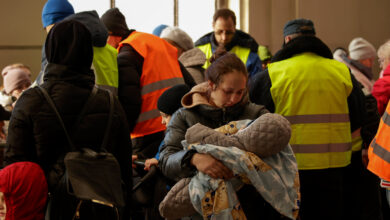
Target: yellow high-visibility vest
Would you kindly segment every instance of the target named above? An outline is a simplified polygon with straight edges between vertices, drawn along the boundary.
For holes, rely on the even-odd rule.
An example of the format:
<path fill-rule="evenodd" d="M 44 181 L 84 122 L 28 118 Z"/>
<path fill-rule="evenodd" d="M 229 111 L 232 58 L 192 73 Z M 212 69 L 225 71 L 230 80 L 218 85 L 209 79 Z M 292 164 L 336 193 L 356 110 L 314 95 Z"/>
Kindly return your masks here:
<path fill-rule="evenodd" d="M 290 121 L 292 129 L 292 134 L 290 142 L 296 157 L 298 168 L 302 170 L 335 168 L 338 167 L 344 167 L 350 164 L 351 156 L 351 136 L 349 114 L 347 99 L 353 88 L 350 74 L 346 65 L 331 59 L 327 59 L 312 53 L 302 53 L 291 58 L 270 64 L 268 70 L 272 85 L 270 90 L 275 106 L 275 112 L 284 116 Z"/>
<path fill-rule="evenodd" d="M 229 52 L 236 54 L 238 58 L 240 58 L 243 63 L 246 64 L 247 61 L 250 53 L 250 49 L 239 46 L 234 46 Z M 197 47 L 206 55 L 206 61 L 204 65 L 203 66 L 204 69 L 207 69 L 211 64 L 209 60 L 211 57 L 213 53 L 212 50 L 211 43 L 206 43 L 208 44 L 201 45 Z"/>
<path fill-rule="evenodd" d="M 117 95 L 117 91 L 119 82 L 118 75 L 118 70 L 117 57 L 118 53 L 117 50 L 107 43 L 104 47 L 93 47 L 94 56 L 93 59 L 93 68 L 95 71 L 95 81 L 99 88 L 110 90 L 115 95 Z"/>

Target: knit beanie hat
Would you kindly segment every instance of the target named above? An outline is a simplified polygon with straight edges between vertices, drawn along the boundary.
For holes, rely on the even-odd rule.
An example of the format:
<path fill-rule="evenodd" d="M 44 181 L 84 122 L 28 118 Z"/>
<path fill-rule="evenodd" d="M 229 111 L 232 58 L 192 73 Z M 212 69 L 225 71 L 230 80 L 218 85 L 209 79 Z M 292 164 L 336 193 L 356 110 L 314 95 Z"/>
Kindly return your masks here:
<path fill-rule="evenodd" d="M 66 0 L 48 0 L 44 6 L 42 12 L 42 19 L 43 27 L 45 28 L 50 25 L 58 22 L 61 21 L 68 16 L 74 14 L 74 10 L 71 4 Z"/>
<path fill-rule="evenodd" d="M 101 19 L 104 24 L 110 33 L 111 34 L 117 36 L 123 36 L 127 34 L 129 30 L 128 25 L 127 27 L 126 21 L 124 15 L 120 12 L 118 8 L 113 8 L 108 10 L 102 15 Z"/>
<path fill-rule="evenodd" d="M 178 84 L 166 90 L 159 98 L 157 104 L 157 108 L 162 112 L 168 115 L 171 115 L 181 107 L 182 107 L 181 102 L 182 97 L 187 93 L 190 91 L 190 87 L 184 84 Z"/>
<path fill-rule="evenodd" d="M 16 89 L 22 88 L 24 86 L 30 86 L 31 84 L 30 73 L 25 70 L 26 69 L 19 68 L 15 68 L 10 70 L 9 70 L 5 76 L 4 77 L 4 88 L 6 93 L 9 94 L 10 94 Z"/>
<path fill-rule="evenodd" d="M 162 32 L 160 36 L 161 38 L 168 39 L 174 42 L 181 48 L 185 51 L 189 50 L 195 47 L 191 37 L 185 32 L 179 28 L 177 27 L 166 27 Z"/>
<path fill-rule="evenodd" d="M 158 26 L 153 30 L 152 34 L 156 36 L 160 37 L 161 33 L 164 29 L 168 27 L 167 25 L 163 24 L 162 24 Z"/>
<path fill-rule="evenodd" d="M 289 35 L 297 33 L 306 34 L 311 34 L 315 35 L 316 34 L 313 22 L 311 20 L 305 19 L 293 19 L 295 20 L 291 20 L 286 23 L 283 30 L 284 37 Z"/>
<path fill-rule="evenodd" d="M 358 38 L 354 38 L 350 43 L 348 48 L 349 52 L 350 58 L 354 60 L 361 60 L 369 58 L 373 58 L 376 57 L 376 50 L 374 46 L 370 43 L 364 39 L 360 37 L 356 37 Z"/>

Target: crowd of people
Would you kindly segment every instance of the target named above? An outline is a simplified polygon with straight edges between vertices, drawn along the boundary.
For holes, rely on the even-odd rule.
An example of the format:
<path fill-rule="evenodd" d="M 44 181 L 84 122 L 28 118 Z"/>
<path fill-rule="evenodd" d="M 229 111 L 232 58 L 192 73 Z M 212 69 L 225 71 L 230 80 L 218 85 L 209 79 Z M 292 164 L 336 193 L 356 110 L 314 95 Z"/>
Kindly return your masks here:
<path fill-rule="evenodd" d="M 333 219 L 381 220 L 390 218 L 390 81 L 390 41 L 386 41 L 377 51 L 371 43 L 362 37 L 352 39 L 347 49 L 340 47 L 333 51 L 317 36 L 314 23 L 308 19 L 296 19 L 288 21 L 283 28 L 284 45 L 273 56 L 266 46 L 259 44 L 252 36 L 236 28 L 236 17 L 233 11 L 226 9 L 217 9 L 212 19 L 213 31 L 194 41 L 182 28 L 159 25 L 151 34 L 129 28 L 125 17 L 118 8 L 111 8 L 99 17 L 96 11 L 75 12 L 68 0 L 48 0 L 42 11 L 42 23 L 47 35 L 42 51 L 41 71 L 33 81 L 30 67 L 20 63 L 10 64 L 2 69 L 3 87 L 0 96 L 0 137 L 5 143 L 5 150 L 0 156 L 0 220 L 36 219 L 153 219 L 298 219 L 302 220 Z M 104 152 L 113 155 L 123 192 L 119 203 L 108 203 L 102 198 L 82 197 L 76 184 L 83 185 L 87 178 L 74 182 L 68 159 L 73 150 L 81 153 Z M 379 79 L 375 80 L 373 66 L 377 57 L 382 70 Z M 104 185 L 95 182 L 91 173 L 91 185 Z M 81 191 L 89 195 L 90 188 L 85 187 Z M 112 197 L 113 192 L 104 192 L 103 196 Z"/>

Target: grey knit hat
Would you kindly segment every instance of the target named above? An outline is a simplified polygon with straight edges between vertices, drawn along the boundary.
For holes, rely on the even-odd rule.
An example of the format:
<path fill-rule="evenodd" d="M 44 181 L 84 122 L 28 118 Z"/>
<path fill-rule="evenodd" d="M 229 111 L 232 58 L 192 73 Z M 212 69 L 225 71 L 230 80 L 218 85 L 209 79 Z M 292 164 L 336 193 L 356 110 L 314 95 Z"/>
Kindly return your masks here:
<path fill-rule="evenodd" d="M 358 38 L 354 38 L 350 43 L 348 48 L 349 52 L 350 58 L 354 60 L 361 60 L 369 58 L 375 58 L 376 56 L 376 50 L 374 46 L 366 40 L 360 37 L 356 37 Z"/>
<path fill-rule="evenodd" d="M 166 27 L 162 32 L 160 36 L 161 38 L 168 39 L 174 42 L 185 51 L 189 50 L 195 47 L 191 37 L 185 32 L 179 28 L 177 27 Z"/>

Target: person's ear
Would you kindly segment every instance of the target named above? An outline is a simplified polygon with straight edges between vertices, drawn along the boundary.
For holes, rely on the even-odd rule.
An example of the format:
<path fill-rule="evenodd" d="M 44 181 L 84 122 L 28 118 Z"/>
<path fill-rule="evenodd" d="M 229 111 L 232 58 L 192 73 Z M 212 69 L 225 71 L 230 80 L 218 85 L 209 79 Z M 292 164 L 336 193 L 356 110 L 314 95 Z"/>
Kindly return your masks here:
<path fill-rule="evenodd" d="M 216 89 L 216 84 L 209 80 L 208 79 L 208 84 L 210 89 L 213 91 Z"/>

